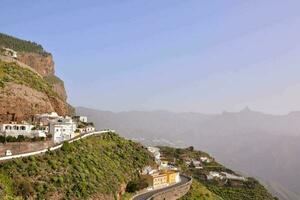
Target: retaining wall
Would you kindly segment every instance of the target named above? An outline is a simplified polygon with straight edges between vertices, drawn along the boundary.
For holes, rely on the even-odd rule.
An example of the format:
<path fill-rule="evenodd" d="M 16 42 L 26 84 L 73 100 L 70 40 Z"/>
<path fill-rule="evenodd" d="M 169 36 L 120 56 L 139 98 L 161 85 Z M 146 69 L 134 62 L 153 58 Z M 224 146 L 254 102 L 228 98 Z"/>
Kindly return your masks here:
<path fill-rule="evenodd" d="M 53 151 L 58 149 L 62 147 L 63 144 L 59 144 L 52 147 L 43 149 L 38 151 L 28 152 L 30 153 L 25 153 L 9 156 L 0 157 L 0 161 L 4 161 L 13 159 L 17 158 L 26 157 L 34 155 L 36 155 L 44 153 L 48 151 Z M 113 131 L 99 131 L 97 132 L 87 133 L 87 134 L 74 138 L 68 141 L 67 142 L 71 143 L 78 140 L 82 139 L 89 136 L 101 134 L 111 132 Z"/>
<path fill-rule="evenodd" d="M 187 176 L 185 176 L 186 178 L 190 179 L 190 181 L 182 185 L 176 186 L 178 187 L 171 188 L 168 190 L 163 191 L 153 195 L 153 196 L 147 199 L 148 200 L 176 200 L 182 197 L 186 194 L 187 194 L 190 189 L 192 182 L 192 178 Z M 181 175 L 183 176 L 185 175 Z"/>

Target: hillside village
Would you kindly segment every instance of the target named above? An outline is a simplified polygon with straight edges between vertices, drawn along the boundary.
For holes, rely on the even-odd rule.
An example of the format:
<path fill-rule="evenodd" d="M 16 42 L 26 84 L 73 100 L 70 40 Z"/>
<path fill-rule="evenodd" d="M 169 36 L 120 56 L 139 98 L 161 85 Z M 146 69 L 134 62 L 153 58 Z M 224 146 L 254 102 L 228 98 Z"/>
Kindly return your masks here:
<path fill-rule="evenodd" d="M 55 112 L 48 113 L 40 113 L 30 116 L 30 118 L 26 120 L 19 120 L 14 117 L 5 116 L 6 114 L 2 114 L 2 118 L 7 120 L 0 121 L 0 140 L 3 144 L 0 147 L 0 152 L 4 153 L 0 157 L 6 156 L 9 157 L 16 154 L 20 154 L 24 153 L 23 146 L 29 146 L 25 148 L 27 153 L 33 152 L 40 149 L 34 147 L 34 143 L 43 143 L 42 148 L 48 147 L 47 148 L 73 140 L 75 138 L 95 132 L 95 128 L 93 123 L 88 121 L 87 116 L 61 116 Z M 140 176 L 146 181 L 146 190 L 154 190 L 167 187 L 178 183 L 181 181 L 180 174 L 180 170 L 175 167 L 170 165 L 165 161 L 160 158 L 159 148 L 149 147 L 148 151 L 153 154 L 156 165 L 151 167 L 149 166 L 144 167 L 140 172 Z M 17 62 L 22 67 L 24 67 L 21 62 L 18 61 L 18 52 L 12 49 L 4 47 L 0 47 L 0 58 L 5 61 L 12 62 Z M 12 143 L 18 143 L 14 146 L 19 146 L 19 148 L 10 149 Z M 38 73 L 33 69 L 26 67 L 30 70 L 33 70 L 33 73 Z M 10 111 L 6 115 L 10 115 Z M 10 122 L 6 119 L 11 119 Z"/>
<path fill-rule="evenodd" d="M 1 104 L 0 111 L 0 143 L 4 143 L 0 147 L 0 152 L 1 156 L 9 156 L 26 152 L 26 153 L 38 150 L 42 148 L 48 148 L 88 133 L 94 132 L 96 127 L 84 116 L 68 115 L 65 89 L 59 79 L 54 76 L 54 64 L 51 55 L 43 50 L 41 46 L 31 42 L 18 39 L 7 35 L 1 34 L 0 55 L 1 64 L 0 75 L 0 85 L 2 89 L 1 96 L 4 100 Z M 41 96 L 36 103 L 27 98 L 29 92 L 33 95 Z M 41 100 L 48 98 L 49 103 L 44 104 Z M 46 97 L 42 97 L 40 92 L 46 93 Z M 14 89 L 18 85 L 22 85 L 22 88 Z M 24 94 L 15 92 L 24 90 Z M 35 93 L 30 92 L 33 88 Z M 7 87 L 11 90 L 5 91 Z"/>
<path fill-rule="evenodd" d="M 84 134 L 90 133 L 96 130 L 93 124 L 87 121 L 87 117 L 83 116 L 76 116 L 72 117 L 66 116 L 59 116 L 57 113 L 53 112 L 51 113 L 46 113 L 34 116 L 30 122 L 26 121 L 19 122 L 12 121 L 8 123 L 0 123 L 0 134 L 1 142 L 5 144 L 9 142 L 19 142 L 28 141 L 32 142 L 39 141 L 44 141 L 48 140 L 55 145 L 74 138 Z M 5 156 L 9 156 L 16 153 L 7 148 Z"/>
<path fill-rule="evenodd" d="M 165 186 L 170 184 L 179 182 L 180 180 L 179 172 L 183 170 L 191 170 L 196 171 L 199 176 L 200 174 L 203 180 L 208 182 L 215 181 L 219 181 L 226 182 L 231 181 L 242 182 L 246 182 L 247 178 L 239 175 L 231 171 L 226 170 L 219 167 L 219 169 L 211 167 L 211 171 L 209 166 L 218 166 L 214 159 L 207 155 L 199 155 L 195 157 L 195 155 L 189 156 L 190 155 L 185 155 L 179 158 L 173 157 L 169 155 L 166 151 L 167 147 L 162 147 L 163 152 L 161 153 L 159 147 L 147 147 L 148 151 L 151 152 L 155 159 L 155 161 L 158 167 L 153 169 L 149 165 L 145 168 L 142 174 L 145 175 L 147 180 L 149 184 L 153 189 Z M 170 174 L 174 177 L 173 181 L 169 181 Z M 216 169 L 219 171 L 214 170 Z"/>

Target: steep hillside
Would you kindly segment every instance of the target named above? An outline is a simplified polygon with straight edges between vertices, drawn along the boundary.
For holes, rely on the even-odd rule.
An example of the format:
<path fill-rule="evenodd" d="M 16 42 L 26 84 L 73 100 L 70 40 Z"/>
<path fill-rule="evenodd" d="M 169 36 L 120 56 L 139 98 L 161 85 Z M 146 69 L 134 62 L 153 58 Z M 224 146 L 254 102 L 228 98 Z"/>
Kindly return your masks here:
<path fill-rule="evenodd" d="M 300 112 L 295 112 L 285 115 L 270 115 L 246 109 L 240 112 L 234 113 L 226 112 L 216 115 L 206 115 L 194 113 L 150 112 L 126 112 L 116 113 L 83 108 L 77 108 L 78 114 L 89 116 L 94 122 L 97 128 L 113 128 L 123 134 L 127 137 L 137 139 L 145 144 L 160 145 L 168 145 L 185 146 L 192 145 L 199 149 L 205 150 L 213 155 L 222 163 L 232 169 L 243 172 L 249 176 L 256 177 L 264 183 L 268 183 L 268 189 L 282 200 L 299 200 L 300 192 L 300 171 L 299 173 L 300 163 L 299 157 L 300 151 Z M 280 185 L 280 187 L 274 187 L 274 185 Z"/>
<path fill-rule="evenodd" d="M 4 47 L 7 48 L 12 49 L 17 52 L 18 57 L 17 58 L 20 62 L 24 63 L 30 66 L 43 76 L 55 75 L 54 74 L 54 62 L 51 54 L 45 51 L 41 45 L 34 42 L 24 40 L 14 37 L 1 33 L 0 34 L 0 47 Z"/>
<path fill-rule="evenodd" d="M 214 160 L 211 156 L 204 152 L 198 151 L 191 147 L 184 149 L 175 148 L 167 147 L 160 147 L 162 156 L 170 160 L 176 159 L 176 164 L 180 166 L 184 173 L 189 175 L 194 178 L 192 187 L 188 194 L 180 200 L 190 200 L 194 199 L 211 200 L 266 200 L 273 200 L 275 199 L 259 182 L 252 178 L 248 178 L 244 181 L 227 179 L 220 179 L 208 180 L 206 177 L 210 171 L 217 172 L 226 172 L 231 174 L 238 175 L 237 173 L 225 167 Z M 194 167 L 190 167 L 185 164 L 185 159 L 198 159 L 201 157 L 207 157 L 212 161 L 208 163 L 202 161 L 202 169 L 198 169 Z"/>
<path fill-rule="evenodd" d="M 0 165 L 0 199 L 18 198 L 21 199 L 51 199 L 55 200 L 64 199 L 99 199 L 108 200 L 113 199 L 124 189 L 124 185 L 132 179 L 138 176 L 138 170 L 146 165 L 153 164 L 153 159 L 146 150 L 139 144 L 124 139 L 113 133 L 107 133 L 100 136 L 94 136 L 69 144 L 64 144 L 61 150 L 47 153 L 44 155 L 14 160 Z"/>
<path fill-rule="evenodd" d="M 0 60 L 12 63 L 10 66 L 17 66 L 13 63 L 16 62 L 18 66 L 26 67 L 30 67 L 33 71 L 38 73 L 50 87 L 51 91 L 55 92 L 59 99 L 59 103 L 56 102 L 55 105 L 49 106 L 47 102 L 44 102 L 44 98 L 45 94 L 34 95 L 34 98 L 41 103 L 36 107 L 49 107 L 49 109 L 44 110 L 48 112 L 52 111 L 56 111 L 63 115 L 70 114 L 74 111 L 72 107 L 67 104 L 67 96 L 63 81 L 55 76 L 55 71 L 54 62 L 51 54 L 45 51 L 42 46 L 33 42 L 28 41 L 19 39 L 11 36 L 0 33 L 0 48 L 7 48 L 12 49 L 17 52 L 17 59 L 10 58 L 9 56 L 0 55 Z M 32 91 L 25 92 L 24 90 L 29 90 L 35 88 L 24 88 L 20 89 L 19 87 L 15 88 L 15 85 L 10 85 L 1 92 L 5 92 L 10 91 L 11 95 L 15 97 L 15 99 L 23 99 L 23 96 L 19 96 L 24 93 L 32 93 Z M 19 117 L 27 119 L 25 118 L 32 113 L 25 112 L 21 112 L 15 113 L 8 109 L 5 109 L 5 106 L 2 105 L 2 110 L 0 114 L 10 113 L 17 114 Z M 44 109 L 37 108 L 36 110 L 35 104 L 30 105 L 26 103 L 21 105 L 26 108 L 39 111 Z M 10 103 L 14 104 L 19 105 L 21 101 L 13 101 Z M 52 102 L 58 99 L 51 99 Z M 58 107 L 57 104 L 61 104 Z"/>

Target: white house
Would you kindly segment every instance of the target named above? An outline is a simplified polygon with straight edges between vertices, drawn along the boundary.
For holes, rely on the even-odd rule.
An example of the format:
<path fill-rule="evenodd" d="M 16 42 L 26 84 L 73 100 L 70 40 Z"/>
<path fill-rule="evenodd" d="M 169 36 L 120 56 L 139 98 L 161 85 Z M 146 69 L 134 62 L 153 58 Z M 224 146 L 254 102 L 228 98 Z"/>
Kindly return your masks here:
<path fill-rule="evenodd" d="M 208 176 L 207 174 L 207 178 L 208 180 L 217 179 L 215 178 L 219 179 L 223 179 L 224 178 L 219 172 L 211 171 L 210 171 Z"/>
<path fill-rule="evenodd" d="M 161 163 L 160 162 L 161 153 L 160 155 L 160 149 L 156 147 L 147 147 L 147 150 L 151 153 L 152 153 L 155 158 L 155 162 L 157 163 Z"/>
<path fill-rule="evenodd" d="M 74 116 L 73 118 L 75 121 L 87 123 L 88 122 L 88 118 L 85 116 Z"/>
<path fill-rule="evenodd" d="M 54 144 L 55 143 L 59 143 L 72 138 L 76 136 L 75 132 L 77 127 L 77 124 L 69 117 L 65 117 L 67 118 L 58 119 L 54 122 L 51 122 L 50 124 L 49 133 L 53 135 Z"/>
<path fill-rule="evenodd" d="M 207 157 L 200 157 L 200 160 L 203 162 L 210 163 L 211 161 L 211 159 Z"/>
<path fill-rule="evenodd" d="M 51 122 L 63 117 L 59 116 L 56 112 L 50 112 L 52 113 L 47 113 L 36 115 L 36 119 L 40 124 L 42 126 L 48 126 L 50 123 Z"/>
<path fill-rule="evenodd" d="M 32 137 L 32 129 L 34 126 L 30 124 L 22 124 L 13 123 L 9 124 L 0 124 L 0 131 L 3 135 L 8 136 L 19 137 L 17 136 L 21 135 L 29 137 Z"/>
<path fill-rule="evenodd" d="M 153 169 L 151 166 L 148 166 L 144 167 L 141 171 L 141 173 L 142 175 L 153 174 L 159 171 L 156 170 L 158 169 Z"/>
<path fill-rule="evenodd" d="M 32 136 L 35 137 L 41 137 L 46 138 L 46 134 L 45 131 L 41 130 L 33 130 L 32 132 Z"/>
<path fill-rule="evenodd" d="M 246 181 L 247 179 L 245 177 L 241 176 L 239 176 L 225 172 L 222 172 L 222 174 L 226 179 L 235 180 L 242 181 Z"/>
<path fill-rule="evenodd" d="M 202 164 L 202 162 L 197 160 L 192 160 L 190 164 L 191 165 L 192 165 L 197 169 L 203 169 Z"/>
<path fill-rule="evenodd" d="M 95 131 L 95 127 L 90 125 L 88 125 L 85 129 L 87 133 Z"/>
<path fill-rule="evenodd" d="M 9 56 L 16 59 L 17 57 L 17 52 L 11 49 L 7 48 L 4 48 L 3 46 L 2 50 L 4 55 Z"/>
<path fill-rule="evenodd" d="M 95 131 L 95 127 L 91 125 L 88 125 L 88 126 L 80 128 L 77 128 L 78 132 L 82 134 L 87 133 L 94 132 Z"/>

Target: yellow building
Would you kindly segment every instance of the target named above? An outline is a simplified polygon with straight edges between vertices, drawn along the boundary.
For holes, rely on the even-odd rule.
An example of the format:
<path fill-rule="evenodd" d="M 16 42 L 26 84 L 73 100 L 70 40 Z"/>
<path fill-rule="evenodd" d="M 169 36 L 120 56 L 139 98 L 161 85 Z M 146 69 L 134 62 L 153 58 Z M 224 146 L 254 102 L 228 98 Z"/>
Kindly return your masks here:
<path fill-rule="evenodd" d="M 172 184 L 174 184 L 180 182 L 180 175 L 178 171 L 169 170 L 162 172 L 167 175 L 167 181 L 169 185 Z"/>
<path fill-rule="evenodd" d="M 148 184 L 148 186 L 153 188 L 154 189 L 160 188 L 174 184 L 180 182 L 180 177 L 179 172 L 175 171 L 171 171 L 167 170 L 166 171 L 162 171 L 158 173 L 144 175 L 143 177 L 145 178 Z"/>
<path fill-rule="evenodd" d="M 153 174 L 150 174 L 142 176 L 146 179 L 146 180 L 150 188 L 151 186 L 154 189 L 163 187 L 168 186 L 168 178 L 167 174 L 163 173 L 157 173 Z"/>

